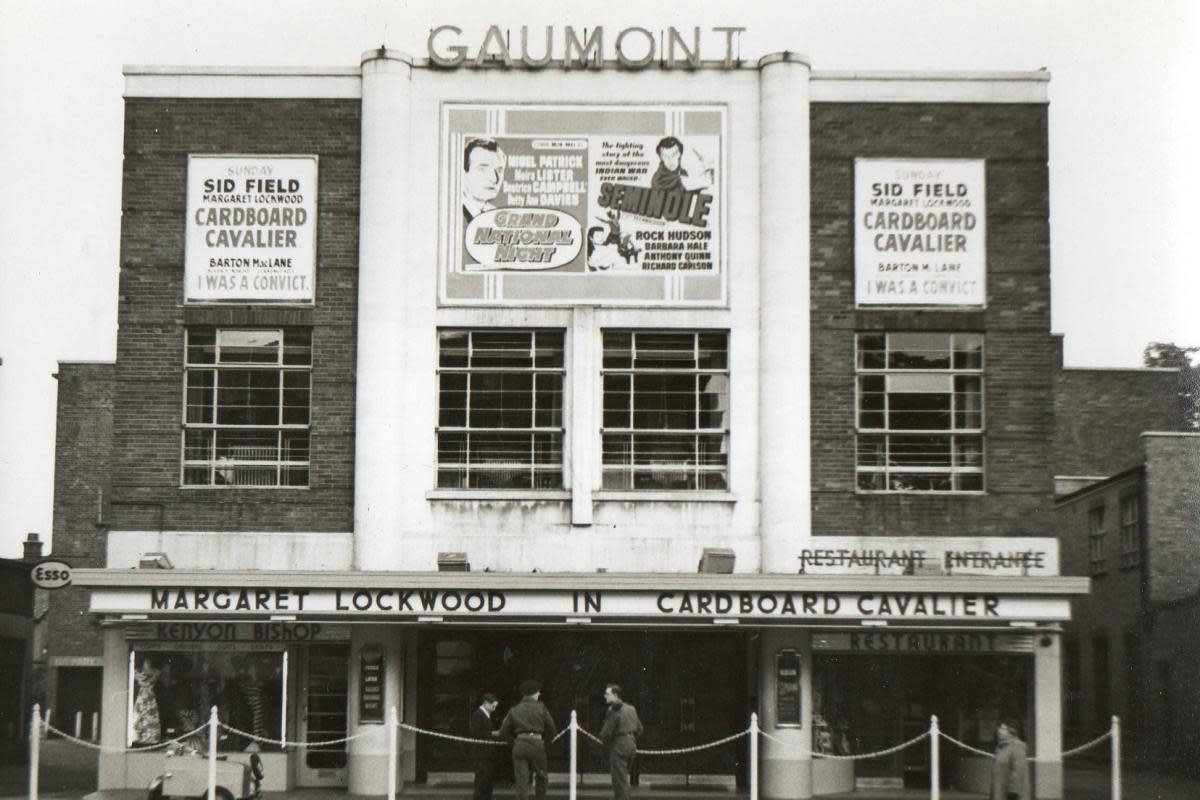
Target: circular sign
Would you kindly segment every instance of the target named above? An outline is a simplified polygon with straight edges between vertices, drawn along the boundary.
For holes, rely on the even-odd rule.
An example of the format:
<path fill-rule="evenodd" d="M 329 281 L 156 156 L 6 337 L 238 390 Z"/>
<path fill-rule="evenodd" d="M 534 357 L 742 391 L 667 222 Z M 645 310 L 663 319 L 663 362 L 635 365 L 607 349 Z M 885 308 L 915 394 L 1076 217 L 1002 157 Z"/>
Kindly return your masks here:
<path fill-rule="evenodd" d="M 40 562 L 34 566 L 31 572 L 31 579 L 35 586 L 42 589 L 51 590 L 62 588 L 71 583 L 71 566 L 63 561 L 50 560 Z"/>
<path fill-rule="evenodd" d="M 465 232 L 465 248 L 481 268 L 503 270 L 528 271 L 554 269 L 568 264 L 576 258 L 582 247 L 580 223 L 572 216 L 557 210 L 541 208 L 500 208 L 481 213 L 470 221 Z"/>

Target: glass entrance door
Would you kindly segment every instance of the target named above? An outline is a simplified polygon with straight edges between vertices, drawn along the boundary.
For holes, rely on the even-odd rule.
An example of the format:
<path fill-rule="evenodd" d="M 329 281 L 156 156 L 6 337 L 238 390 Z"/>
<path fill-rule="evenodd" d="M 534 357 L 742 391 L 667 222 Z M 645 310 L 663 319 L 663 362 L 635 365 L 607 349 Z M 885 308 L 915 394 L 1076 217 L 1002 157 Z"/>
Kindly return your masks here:
<path fill-rule="evenodd" d="M 347 751 L 345 742 L 324 743 L 344 739 L 348 734 L 348 693 L 347 689 L 350 649 L 347 644 L 320 644 L 309 647 L 302 685 L 300 736 L 305 745 L 301 748 L 297 782 L 300 786 L 324 786 L 339 787 L 347 785 Z"/>

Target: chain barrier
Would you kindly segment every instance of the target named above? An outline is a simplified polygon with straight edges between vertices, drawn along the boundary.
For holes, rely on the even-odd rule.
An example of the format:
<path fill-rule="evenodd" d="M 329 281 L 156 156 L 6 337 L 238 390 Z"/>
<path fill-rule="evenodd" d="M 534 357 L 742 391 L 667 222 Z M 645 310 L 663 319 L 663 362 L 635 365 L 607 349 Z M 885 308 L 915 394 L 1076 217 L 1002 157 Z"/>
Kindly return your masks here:
<path fill-rule="evenodd" d="M 1082 745 L 1062 752 L 1056 761 L 1071 757 L 1087 750 L 1101 743 L 1112 736 L 1111 730 Z M 989 758 L 995 758 L 995 753 L 985 751 L 967 744 L 942 731 L 938 731 L 941 737 L 951 743 L 966 751 Z M 1029 756 L 1028 760 L 1032 762 L 1045 761 L 1049 760 Z"/>
<path fill-rule="evenodd" d="M 206 731 L 207 723 L 191 731 L 174 738 L 153 745 L 120 747 L 116 748 L 103 746 L 97 743 L 79 738 L 65 732 L 48 723 L 43 723 L 43 741 L 47 732 L 53 733 L 65 740 L 87 748 L 107 753 L 144 752 L 150 752 L 179 744 L 198 733 Z"/>
<path fill-rule="evenodd" d="M 508 743 L 498 740 L 486 740 L 460 736 L 441 732 L 424 729 L 405 723 L 399 723 L 399 728 L 412 732 L 452 741 L 473 744 L 482 744 L 492 746 L 502 746 Z"/>
<path fill-rule="evenodd" d="M 887 749 L 870 753 L 846 755 L 838 755 L 818 752 L 802 747 L 798 748 L 801 755 L 837 761 L 848 761 L 863 760 L 887 756 L 905 749 L 926 739 L 930 736 L 930 732 L 926 731 L 912 739 Z M 787 747 L 787 743 L 764 731 L 759 730 L 760 735 Z"/>
<path fill-rule="evenodd" d="M 274 739 L 253 734 L 233 727 L 218 720 L 218 727 L 232 734 L 263 743 L 283 748 L 290 747 L 301 747 L 316 749 L 332 745 L 343 744 L 370 736 L 387 726 L 376 727 L 362 733 L 336 739 L 316 741 L 294 741 L 283 739 Z"/>

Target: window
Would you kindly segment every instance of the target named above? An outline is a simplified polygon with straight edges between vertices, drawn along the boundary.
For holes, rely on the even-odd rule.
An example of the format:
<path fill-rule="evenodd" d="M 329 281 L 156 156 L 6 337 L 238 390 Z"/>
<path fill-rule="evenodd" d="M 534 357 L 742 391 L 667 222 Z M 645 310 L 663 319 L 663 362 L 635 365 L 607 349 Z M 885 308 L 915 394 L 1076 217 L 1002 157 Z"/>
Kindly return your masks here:
<path fill-rule="evenodd" d="M 978 334 L 920 333 L 858 334 L 856 353 L 857 391 L 857 486 L 860 491 L 897 492 L 972 492 L 984 490 L 983 401 L 984 337 Z"/>
<path fill-rule="evenodd" d="M 1089 554 L 1090 571 L 1093 576 L 1103 575 L 1106 571 L 1104 515 L 1104 506 L 1098 506 L 1088 510 Z"/>
<path fill-rule="evenodd" d="M 1120 566 L 1124 569 L 1136 567 L 1141 563 L 1140 510 L 1140 500 L 1138 496 L 1133 495 L 1122 498 L 1120 502 Z"/>
<path fill-rule="evenodd" d="M 563 486 L 563 424 L 564 336 L 562 331 L 476 330 L 439 330 L 439 410 L 437 431 L 438 487 L 460 489 L 557 489 Z"/>
<path fill-rule="evenodd" d="M 310 329 L 257 329 L 243 330 L 192 328 L 186 334 L 184 419 L 182 483 L 186 486 L 276 486 L 305 487 L 309 484 L 311 367 L 312 361 Z"/>
<path fill-rule="evenodd" d="M 195 731 L 180 742 L 183 747 L 204 754 L 208 753 L 208 732 L 206 727 L 211 707 L 217 705 L 220 721 L 237 730 L 261 739 L 282 740 L 286 738 L 284 704 L 287 693 L 287 657 L 284 651 L 259 652 L 218 649 L 202 651 L 146 650 L 139 649 L 130 653 L 129 696 L 127 745 L 141 747 L 160 744 Z M 253 740 L 242 733 L 219 737 L 218 751 L 240 751 L 246 749 Z M 279 749 L 277 745 L 260 740 L 259 749 Z"/>
<path fill-rule="evenodd" d="M 603 336 L 602 487 L 609 490 L 728 490 L 729 394 L 728 334 L 724 332 L 607 331 Z"/>

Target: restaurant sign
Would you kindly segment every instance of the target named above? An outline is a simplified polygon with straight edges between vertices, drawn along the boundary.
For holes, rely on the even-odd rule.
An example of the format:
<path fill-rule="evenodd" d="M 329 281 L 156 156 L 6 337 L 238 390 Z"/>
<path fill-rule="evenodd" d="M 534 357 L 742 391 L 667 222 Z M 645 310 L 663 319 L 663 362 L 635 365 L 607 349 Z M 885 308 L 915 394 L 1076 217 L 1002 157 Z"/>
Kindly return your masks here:
<path fill-rule="evenodd" d="M 830 537 L 812 537 L 798 555 L 798 572 L 804 574 L 926 575 L 1058 576 L 1059 572 L 1058 540 L 1050 537 Z"/>
<path fill-rule="evenodd" d="M 722 619 L 758 621 L 826 621 L 872 619 L 917 622 L 973 621 L 977 622 L 1066 620 L 1071 617 L 1067 597 L 976 592 L 896 591 L 883 590 L 870 592 L 737 590 L 723 591 L 674 590 L 670 591 L 475 589 L 412 588 L 401 585 L 392 587 L 344 588 L 142 587 L 92 590 L 91 611 L 102 614 L 209 615 L 253 616 L 285 613 L 342 619 L 365 618 L 417 621 L 430 618 L 468 618 L 482 621 L 516 618 L 573 618 L 632 619 L 680 622 Z"/>

